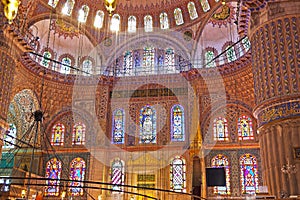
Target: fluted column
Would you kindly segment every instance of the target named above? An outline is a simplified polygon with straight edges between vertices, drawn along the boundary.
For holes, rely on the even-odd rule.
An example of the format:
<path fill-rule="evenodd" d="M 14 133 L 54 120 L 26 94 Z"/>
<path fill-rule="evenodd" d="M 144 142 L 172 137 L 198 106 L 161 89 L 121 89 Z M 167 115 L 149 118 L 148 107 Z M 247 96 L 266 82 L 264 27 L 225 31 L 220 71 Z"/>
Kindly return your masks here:
<path fill-rule="evenodd" d="M 253 70 L 256 106 L 254 114 L 258 121 L 262 159 L 262 165 L 264 182 L 268 187 L 270 193 L 279 196 L 283 192 L 290 194 L 300 194 L 299 186 L 300 184 L 300 167 L 299 160 L 295 158 L 294 148 L 300 147 L 300 134 L 299 130 L 300 114 L 300 40 L 300 1 L 282 0 L 281 1 L 267 2 L 266 5 L 259 9 L 253 9 L 251 15 L 251 19 L 250 38 L 252 46 Z M 282 166 L 289 163 L 297 165 L 298 173 L 293 175 L 289 174 L 283 174 L 281 170 Z"/>

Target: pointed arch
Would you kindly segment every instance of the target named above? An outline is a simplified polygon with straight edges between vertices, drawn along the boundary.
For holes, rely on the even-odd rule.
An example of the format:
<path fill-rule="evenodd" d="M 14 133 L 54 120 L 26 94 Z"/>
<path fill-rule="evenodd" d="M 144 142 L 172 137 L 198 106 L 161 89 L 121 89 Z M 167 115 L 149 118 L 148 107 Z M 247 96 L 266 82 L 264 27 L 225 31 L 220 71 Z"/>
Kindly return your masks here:
<path fill-rule="evenodd" d="M 176 8 L 174 11 L 174 16 L 176 25 L 180 25 L 184 24 L 183 16 L 182 11 L 180 8 Z"/>
<path fill-rule="evenodd" d="M 210 10 L 210 6 L 208 0 L 200 0 L 201 5 L 204 12 L 208 12 Z"/>
<path fill-rule="evenodd" d="M 247 153 L 242 156 L 241 155 L 239 162 L 240 162 L 240 166 L 241 184 L 241 193 L 244 194 L 253 194 L 260 191 L 258 189 L 259 184 L 258 179 L 258 171 L 257 160 L 255 156 Z"/>
<path fill-rule="evenodd" d="M 183 141 L 185 140 L 185 136 L 184 117 L 184 108 L 180 105 L 174 105 L 171 110 L 171 141 Z"/>
<path fill-rule="evenodd" d="M 90 8 L 86 5 L 83 5 L 79 11 L 78 20 L 79 22 L 84 23 L 86 22 L 89 12 Z"/>
<path fill-rule="evenodd" d="M 118 193 L 122 191 L 123 189 L 123 187 L 118 185 L 123 185 L 125 182 L 125 162 L 122 160 L 118 158 L 115 158 L 111 163 L 110 174 L 111 184 L 113 184 L 112 186 L 112 190 L 118 190 L 112 193 Z"/>
<path fill-rule="evenodd" d="M 75 0 L 67 0 L 62 9 L 62 13 L 68 16 L 71 16 L 75 3 Z"/>
<path fill-rule="evenodd" d="M 65 127 L 62 123 L 58 123 L 54 125 L 52 129 L 51 141 L 51 145 L 62 146 L 64 145 L 64 141 Z"/>
<path fill-rule="evenodd" d="M 114 14 L 111 19 L 110 30 L 116 32 L 118 32 L 120 30 L 121 18 L 119 14 Z"/>
<path fill-rule="evenodd" d="M 254 138 L 252 123 L 252 119 L 249 117 L 245 115 L 243 115 L 238 118 L 238 134 L 239 140 L 253 140 Z"/>
<path fill-rule="evenodd" d="M 48 6 L 49 4 L 52 8 L 56 8 L 57 4 L 58 4 L 59 0 L 48 0 Z"/>
<path fill-rule="evenodd" d="M 77 123 L 73 126 L 72 137 L 72 144 L 75 145 L 84 145 L 85 143 L 86 127 L 85 123 L 79 122 Z"/>
<path fill-rule="evenodd" d="M 64 57 L 63 59 L 62 57 L 61 64 L 60 72 L 64 74 L 70 74 L 71 69 L 70 67 L 72 66 L 72 62 L 71 58 L 67 57 Z"/>
<path fill-rule="evenodd" d="M 153 30 L 153 23 L 152 16 L 150 15 L 146 15 L 144 18 L 144 31 L 147 32 L 152 32 Z"/>
<path fill-rule="evenodd" d="M 226 194 L 230 195 L 231 191 L 230 190 L 230 165 L 227 156 L 220 154 L 219 154 L 212 158 L 211 162 L 211 166 L 214 167 L 224 167 L 225 169 L 226 186 L 225 187 L 221 186 L 218 186 L 214 187 L 214 193 L 217 194 Z"/>
<path fill-rule="evenodd" d="M 228 131 L 228 124 L 226 118 L 220 117 L 218 117 L 214 119 L 214 140 L 217 141 L 227 141 L 229 140 Z"/>
<path fill-rule="evenodd" d="M 136 32 L 137 20 L 135 16 L 129 16 L 128 19 L 128 32 L 131 33 L 135 33 Z"/>
<path fill-rule="evenodd" d="M 45 167 L 46 169 L 45 178 L 47 178 L 46 183 L 47 186 L 45 188 L 45 196 L 59 196 L 60 190 L 60 181 L 62 168 L 62 164 L 61 161 L 56 158 L 52 158 L 47 162 Z"/>
<path fill-rule="evenodd" d="M 175 158 L 171 160 L 170 165 L 170 190 L 177 192 L 186 192 L 186 162 L 184 158 L 179 156 L 176 156 Z"/>
<path fill-rule="evenodd" d="M 84 192 L 83 187 L 83 183 L 77 181 L 84 181 L 86 168 L 86 164 L 83 158 L 78 157 L 74 159 L 73 159 L 70 164 L 70 177 L 69 177 L 71 181 L 69 184 L 69 192 L 70 192 L 72 196 L 82 196 Z"/>
<path fill-rule="evenodd" d="M 194 19 L 198 18 L 198 14 L 195 6 L 195 3 L 191 1 L 191 2 L 188 3 L 187 8 L 188 6 L 189 15 L 191 20 L 196 20 Z"/>
<path fill-rule="evenodd" d="M 112 127 L 112 143 L 115 144 L 124 144 L 125 134 L 125 113 L 123 109 L 117 109 L 113 112 Z"/>
<path fill-rule="evenodd" d="M 156 143 L 157 139 L 156 141 L 156 112 L 154 108 L 148 105 L 147 105 L 140 110 L 140 138 L 139 143 Z"/>
<path fill-rule="evenodd" d="M 168 18 L 167 13 L 163 12 L 160 14 L 160 25 L 161 29 L 169 29 L 169 22 Z"/>
<path fill-rule="evenodd" d="M 96 15 L 94 21 L 94 26 L 97 28 L 102 28 L 103 26 L 104 16 L 104 12 L 102 10 L 98 10 L 96 13 Z"/>

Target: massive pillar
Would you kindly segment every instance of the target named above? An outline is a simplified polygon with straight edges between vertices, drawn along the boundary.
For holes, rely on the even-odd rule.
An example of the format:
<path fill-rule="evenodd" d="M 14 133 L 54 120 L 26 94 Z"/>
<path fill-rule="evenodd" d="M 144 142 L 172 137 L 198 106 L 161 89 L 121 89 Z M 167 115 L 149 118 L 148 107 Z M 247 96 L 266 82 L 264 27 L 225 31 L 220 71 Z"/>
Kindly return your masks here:
<path fill-rule="evenodd" d="M 300 148 L 300 48 L 300 2 L 291 0 L 283 0 L 279 1 L 266 3 L 265 7 L 251 13 L 251 23 L 250 36 L 252 45 L 253 67 L 256 103 L 257 107 L 255 108 L 254 113 L 258 120 L 260 140 L 260 145 L 262 156 L 262 165 L 264 184 L 267 185 L 270 193 L 277 196 L 286 195 L 300 194 L 300 159 L 296 154 L 297 149 Z M 289 173 L 283 173 L 282 167 L 287 164 L 294 165 L 299 169 L 296 173 L 293 170 L 285 171 Z"/>

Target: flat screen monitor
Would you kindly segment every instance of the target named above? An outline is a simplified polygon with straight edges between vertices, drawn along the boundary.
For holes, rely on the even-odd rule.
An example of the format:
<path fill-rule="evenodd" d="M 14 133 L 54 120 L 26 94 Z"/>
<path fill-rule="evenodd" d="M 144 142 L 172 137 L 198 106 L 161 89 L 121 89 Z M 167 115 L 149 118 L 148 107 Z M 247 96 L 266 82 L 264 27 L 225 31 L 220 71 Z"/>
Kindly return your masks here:
<path fill-rule="evenodd" d="M 206 176 L 207 186 L 226 186 L 225 168 L 223 167 L 219 167 L 221 168 L 206 168 Z"/>

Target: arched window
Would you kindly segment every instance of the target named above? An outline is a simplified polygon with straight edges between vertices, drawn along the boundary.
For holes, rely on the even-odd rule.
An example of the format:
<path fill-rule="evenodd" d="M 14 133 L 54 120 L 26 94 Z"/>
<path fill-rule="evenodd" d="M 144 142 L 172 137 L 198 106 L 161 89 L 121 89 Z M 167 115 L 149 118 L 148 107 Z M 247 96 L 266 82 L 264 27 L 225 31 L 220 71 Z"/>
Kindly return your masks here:
<path fill-rule="evenodd" d="M 182 11 L 180 8 L 176 8 L 174 11 L 174 16 L 176 25 L 182 25 L 184 23 Z"/>
<path fill-rule="evenodd" d="M 50 60 L 52 56 L 50 52 L 48 51 L 46 51 L 43 53 L 43 57 L 40 64 L 43 66 L 48 68 L 49 66 Z"/>
<path fill-rule="evenodd" d="M 193 2 L 189 2 L 187 8 L 188 6 L 189 15 L 191 20 L 193 20 L 197 18 L 198 18 L 198 14 L 196 8 L 195 7 L 195 3 Z"/>
<path fill-rule="evenodd" d="M 134 16 L 129 16 L 128 19 L 128 32 L 131 33 L 135 33 L 136 31 L 136 26 L 137 22 L 136 21 L 136 17 Z"/>
<path fill-rule="evenodd" d="M 71 16 L 75 2 L 74 0 L 67 0 L 62 9 L 62 13 L 66 15 Z"/>
<path fill-rule="evenodd" d="M 205 54 L 205 68 L 216 67 L 216 63 L 214 59 L 215 57 L 215 55 L 213 51 L 206 51 Z"/>
<path fill-rule="evenodd" d="M 160 14 L 160 25 L 161 29 L 169 29 L 169 23 L 167 13 L 164 12 Z"/>
<path fill-rule="evenodd" d="M 118 158 L 115 158 L 111 163 L 110 177 L 111 177 L 112 190 L 117 190 L 113 193 L 117 193 L 122 191 L 123 189 L 124 188 L 118 185 L 123 185 L 125 180 L 125 165 L 124 161 L 123 161 Z"/>
<path fill-rule="evenodd" d="M 58 4 L 59 0 L 50 0 L 48 1 L 48 5 L 49 5 L 54 8 L 56 8 L 57 4 Z"/>
<path fill-rule="evenodd" d="M 89 12 L 89 7 L 87 5 L 83 5 L 81 9 L 79 10 L 78 21 L 82 23 L 85 23 L 87 19 Z"/>
<path fill-rule="evenodd" d="M 59 196 L 60 178 L 61 178 L 62 164 L 57 158 L 51 158 L 46 164 L 46 169 L 45 178 L 46 178 L 51 180 L 46 180 L 45 195 L 46 196 Z M 57 179 L 59 180 L 56 180 Z"/>
<path fill-rule="evenodd" d="M 155 109 L 148 105 L 147 105 L 140 110 L 140 143 L 156 143 L 156 114 Z"/>
<path fill-rule="evenodd" d="M 83 190 L 83 183 L 77 181 L 84 181 L 86 166 L 85 162 L 82 158 L 76 157 L 78 158 L 73 159 L 71 163 L 70 164 L 70 178 L 71 182 L 69 184 L 69 191 L 70 191 L 72 196 L 82 196 L 84 191 Z"/>
<path fill-rule="evenodd" d="M 90 76 L 92 74 L 93 62 L 89 59 L 85 59 L 82 64 L 82 67 L 83 75 L 88 76 Z"/>
<path fill-rule="evenodd" d="M 170 188 L 172 191 L 179 192 L 186 192 L 186 163 L 184 158 L 177 156 L 170 162 Z"/>
<path fill-rule="evenodd" d="M 154 65 L 155 53 L 155 49 L 152 47 L 146 47 L 144 48 L 143 59 L 143 69 L 145 74 L 151 74 L 154 70 Z"/>
<path fill-rule="evenodd" d="M 211 166 L 214 167 L 223 167 L 225 168 L 226 182 L 226 187 L 220 186 L 218 186 L 214 187 L 214 193 L 219 194 L 228 194 L 228 196 L 231 192 L 230 191 L 230 168 L 229 164 L 228 159 L 227 157 L 221 154 L 219 154 L 212 158 L 211 162 Z"/>
<path fill-rule="evenodd" d="M 252 126 L 252 119 L 250 117 L 243 115 L 238 119 L 238 132 L 239 140 L 250 140 L 254 139 L 253 131 Z"/>
<path fill-rule="evenodd" d="M 125 129 L 125 114 L 124 110 L 120 109 L 118 109 L 113 112 L 112 131 L 112 143 L 117 144 L 122 144 L 124 143 Z"/>
<path fill-rule="evenodd" d="M 226 49 L 226 54 L 228 62 L 231 62 L 236 60 L 237 59 L 234 47 L 232 46 L 228 46 Z"/>
<path fill-rule="evenodd" d="M 244 48 L 246 51 L 246 52 L 250 50 L 251 46 L 250 42 L 248 37 L 244 37 L 242 40 L 242 44 Z"/>
<path fill-rule="evenodd" d="M 153 30 L 153 25 L 152 16 L 150 15 L 146 15 L 144 18 L 144 28 L 145 32 L 152 32 Z"/>
<path fill-rule="evenodd" d="M 183 141 L 185 140 L 184 125 L 184 110 L 182 106 L 180 105 L 174 105 L 171 110 L 171 141 Z"/>
<path fill-rule="evenodd" d="M 200 0 L 203 11 L 206 12 L 210 10 L 210 6 L 207 0 Z"/>
<path fill-rule="evenodd" d="M 120 15 L 118 14 L 114 14 L 112 17 L 111 21 L 110 30 L 113 31 L 118 32 L 120 29 L 120 22 L 121 24 L 120 19 Z"/>
<path fill-rule="evenodd" d="M 123 66 L 124 70 L 124 74 L 127 75 L 134 75 L 132 74 L 133 72 L 133 58 L 132 51 L 126 51 L 124 55 Z"/>
<path fill-rule="evenodd" d="M 166 48 L 165 55 L 164 64 L 165 68 L 167 71 L 167 73 L 174 73 L 176 71 L 175 64 L 175 54 L 173 49 L 169 48 L 167 50 Z"/>
<path fill-rule="evenodd" d="M 64 145 L 64 138 L 65 126 L 63 124 L 59 123 L 55 125 L 54 125 L 52 129 L 52 133 L 51 142 L 52 145 Z"/>
<path fill-rule="evenodd" d="M 65 57 L 63 58 L 61 64 L 62 62 L 60 72 L 66 74 L 70 74 L 71 60 L 69 57 Z"/>
<path fill-rule="evenodd" d="M 80 122 L 79 122 L 75 124 L 73 128 L 72 139 L 72 144 L 75 145 L 84 145 L 85 143 L 85 136 L 86 128 L 85 124 L 84 124 Z"/>
<path fill-rule="evenodd" d="M 215 119 L 214 120 L 214 140 L 217 141 L 228 141 L 229 137 L 228 139 L 228 127 L 227 120 L 225 118 L 219 117 Z"/>
<path fill-rule="evenodd" d="M 16 145 L 17 130 L 15 125 L 13 124 L 9 124 L 9 128 L 8 129 L 5 133 L 3 141 L 4 143 L 3 148 L 7 149 L 10 148 L 14 148 L 15 143 Z"/>
<path fill-rule="evenodd" d="M 246 193 L 250 194 L 258 192 L 258 185 L 259 187 L 258 178 L 258 170 L 257 161 L 256 157 L 250 154 L 246 154 L 240 157 L 240 168 L 241 180 L 241 184 L 242 194 Z"/>
<path fill-rule="evenodd" d="M 94 22 L 94 26 L 97 28 L 102 28 L 103 26 L 104 16 L 104 12 L 102 10 L 98 10 L 96 13 L 95 19 Z"/>

